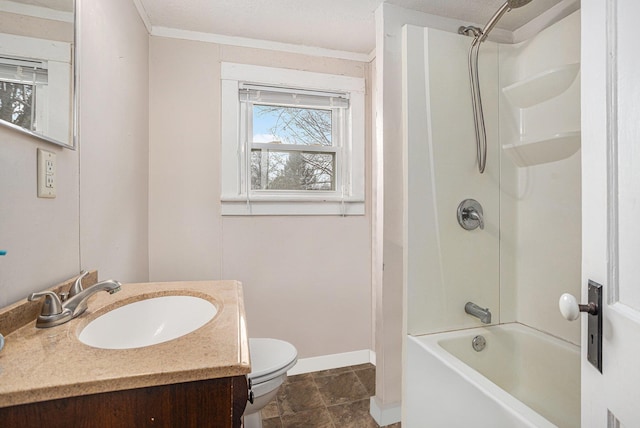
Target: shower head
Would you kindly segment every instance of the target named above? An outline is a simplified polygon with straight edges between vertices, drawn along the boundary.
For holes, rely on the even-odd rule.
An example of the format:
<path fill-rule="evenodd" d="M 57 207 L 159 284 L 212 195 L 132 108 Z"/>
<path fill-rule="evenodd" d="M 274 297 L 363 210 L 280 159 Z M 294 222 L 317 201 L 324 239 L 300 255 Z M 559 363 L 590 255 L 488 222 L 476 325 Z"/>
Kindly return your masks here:
<path fill-rule="evenodd" d="M 498 10 L 485 26 L 481 33 L 481 35 L 474 40 L 474 44 L 476 43 L 485 41 L 489 33 L 497 23 L 504 14 L 512 9 L 518 8 L 524 6 L 533 0 L 507 0 Z"/>
<path fill-rule="evenodd" d="M 508 6 L 512 9 L 518 8 L 524 6 L 533 0 L 507 0 L 507 2 Z"/>

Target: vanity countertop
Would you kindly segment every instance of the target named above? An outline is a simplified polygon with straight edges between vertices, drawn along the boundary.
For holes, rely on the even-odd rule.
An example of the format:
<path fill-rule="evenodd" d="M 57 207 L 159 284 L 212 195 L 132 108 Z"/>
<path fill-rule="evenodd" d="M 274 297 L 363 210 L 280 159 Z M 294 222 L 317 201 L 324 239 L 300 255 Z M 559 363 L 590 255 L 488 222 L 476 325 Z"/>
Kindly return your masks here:
<path fill-rule="evenodd" d="M 50 328 L 35 328 L 35 320 L 7 335 L 5 348 L 0 352 L 0 407 L 82 395 L 242 375 L 250 373 L 249 351 L 241 283 L 235 281 L 200 281 L 196 282 L 179 282 L 123 284 L 121 291 L 112 295 L 102 291 L 91 298 L 86 313 L 65 324 Z M 187 295 L 200 297 L 210 301 L 217 307 L 217 315 L 202 327 L 189 334 L 170 341 L 142 348 L 115 350 L 94 348 L 81 343 L 77 337 L 80 330 L 92 320 L 112 309 L 136 301 L 162 295 Z"/>

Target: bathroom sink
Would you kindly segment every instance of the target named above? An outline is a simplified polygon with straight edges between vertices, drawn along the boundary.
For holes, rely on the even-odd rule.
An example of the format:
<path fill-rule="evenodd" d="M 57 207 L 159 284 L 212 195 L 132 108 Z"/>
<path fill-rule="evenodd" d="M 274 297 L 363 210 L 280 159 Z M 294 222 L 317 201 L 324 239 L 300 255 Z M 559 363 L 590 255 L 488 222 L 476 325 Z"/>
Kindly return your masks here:
<path fill-rule="evenodd" d="M 217 314 L 217 308 L 210 302 L 199 297 L 171 295 L 151 298 L 130 303 L 112 310 L 92 321 L 83 328 L 78 337 L 81 342 L 92 347 L 107 349 L 129 349 L 145 347 L 161 343 L 175 339 L 197 330 L 211 320 Z"/>

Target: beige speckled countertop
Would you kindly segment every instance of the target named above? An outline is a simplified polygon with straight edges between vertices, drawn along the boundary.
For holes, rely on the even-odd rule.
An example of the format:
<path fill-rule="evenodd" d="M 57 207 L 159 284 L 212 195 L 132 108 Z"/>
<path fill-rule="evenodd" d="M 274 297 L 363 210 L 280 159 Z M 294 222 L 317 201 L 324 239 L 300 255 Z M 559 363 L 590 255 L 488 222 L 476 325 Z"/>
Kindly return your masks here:
<path fill-rule="evenodd" d="M 47 329 L 35 328 L 35 320 L 7 335 L 5 347 L 0 353 L 0 407 L 96 393 L 248 374 L 250 370 L 248 342 L 241 284 L 235 281 L 203 281 L 191 282 L 124 284 L 121 291 L 112 295 L 101 291 L 89 300 L 88 309 L 84 314 L 65 324 Z M 161 295 L 188 295 L 202 297 L 217 306 L 217 315 L 200 329 L 174 340 L 143 348 L 119 350 L 96 349 L 83 344 L 77 338 L 78 333 L 87 323 L 110 310 L 131 302 Z"/>

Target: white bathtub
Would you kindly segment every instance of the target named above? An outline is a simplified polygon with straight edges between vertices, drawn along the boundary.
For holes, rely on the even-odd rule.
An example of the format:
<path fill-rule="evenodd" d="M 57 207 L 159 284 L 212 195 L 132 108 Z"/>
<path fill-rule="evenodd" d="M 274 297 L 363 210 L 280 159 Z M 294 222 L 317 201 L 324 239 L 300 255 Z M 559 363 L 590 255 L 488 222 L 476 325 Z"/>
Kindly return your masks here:
<path fill-rule="evenodd" d="M 578 347 L 517 323 L 509 324 L 414 337 L 408 335 L 407 342 L 403 428 L 471 427 L 475 428 L 550 427 L 580 427 L 580 356 Z M 487 340 L 485 349 L 477 353 L 472 346 L 472 338 L 480 334 Z"/>

